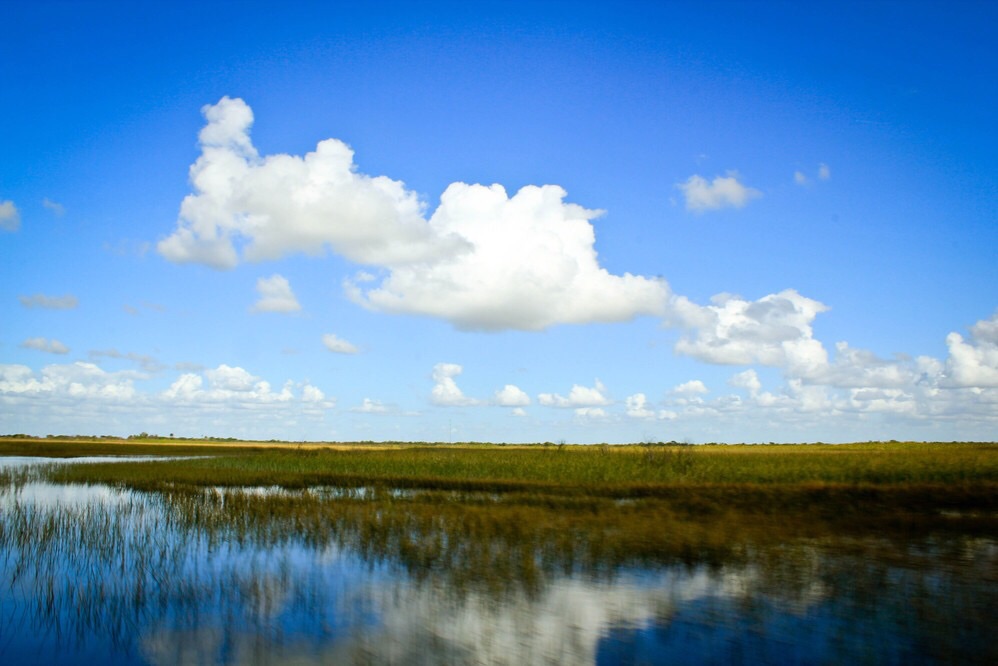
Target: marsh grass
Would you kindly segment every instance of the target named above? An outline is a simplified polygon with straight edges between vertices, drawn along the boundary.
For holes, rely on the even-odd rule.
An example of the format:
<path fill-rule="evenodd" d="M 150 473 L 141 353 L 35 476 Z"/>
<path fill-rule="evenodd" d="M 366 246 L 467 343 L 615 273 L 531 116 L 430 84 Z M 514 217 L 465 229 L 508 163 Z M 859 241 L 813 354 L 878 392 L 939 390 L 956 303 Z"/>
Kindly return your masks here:
<path fill-rule="evenodd" d="M 749 509 L 766 505 L 781 511 L 797 505 L 827 505 L 830 511 L 854 512 L 870 507 L 910 511 L 955 509 L 998 510 L 998 445 L 966 443 L 948 444 L 871 443 L 852 445 L 546 447 L 404 447 L 381 449 L 276 449 L 232 450 L 211 458 L 143 463 L 92 464 L 49 469 L 46 474 L 52 481 L 66 483 L 99 483 L 144 490 L 165 490 L 188 487 L 279 487 L 295 489 L 325 486 L 343 488 L 379 487 L 400 490 L 432 490 L 471 493 L 512 493 L 549 497 L 658 498 L 691 505 L 708 512 L 713 507 L 735 506 Z"/>

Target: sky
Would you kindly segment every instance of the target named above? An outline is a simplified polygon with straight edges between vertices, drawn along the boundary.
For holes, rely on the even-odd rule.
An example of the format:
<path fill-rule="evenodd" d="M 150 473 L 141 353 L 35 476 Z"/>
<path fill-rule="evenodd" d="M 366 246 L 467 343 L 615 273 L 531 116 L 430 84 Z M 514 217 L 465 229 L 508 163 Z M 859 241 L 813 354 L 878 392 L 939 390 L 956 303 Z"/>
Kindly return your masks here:
<path fill-rule="evenodd" d="M 721 2 L 507 3 L 482 9 L 475 3 L 139 3 L 5 0 L 0 59 L 0 434 L 164 435 L 334 441 L 650 442 L 781 442 L 998 440 L 998 5 L 987 2 Z"/>

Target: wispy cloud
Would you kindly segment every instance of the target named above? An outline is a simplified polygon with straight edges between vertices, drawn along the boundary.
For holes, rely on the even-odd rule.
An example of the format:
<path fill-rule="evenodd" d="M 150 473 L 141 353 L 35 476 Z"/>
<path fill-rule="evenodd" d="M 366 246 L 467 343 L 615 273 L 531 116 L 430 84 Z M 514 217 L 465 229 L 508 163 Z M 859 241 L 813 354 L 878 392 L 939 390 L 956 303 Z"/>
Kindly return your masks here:
<path fill-rule="evenodd" d="M 165 367 L 154 357 L 133 352 L 123 353 L 114 348 L 106 350 L 91 350 L 89 353 L 90 358 L 96 361 L 103 358 L 128 361 L 137 364 L 144 372 L 155 373 L 162 371 Z"/>
<path fill-rule="evenodd" d="M 359 353 L 359 349 L 353 344 L 331 333 L 326 333 L 322 338 L 323 344 L 329 351 L 340 354 L 355 354 Z"/>
<path fill-rule="evenodd" d="M 55 354 L 67 354 L 70 350 L 67 346 L 55 339 L 49 339 L 42 337 L 32 337 L 21 343 L 20 347 Z"/>
<path fill-rule="evenodd" d="M 29 296 L 19 296 L 19 300 L 24 307 L 31 308 L 56 309 L 60 310 L 76 308 L 79 303 L 76 296 L 67 294 L 67 295 L 55 297 L 42 294 L 36 294 Z"/>
<path fill-rule="evenodd" d="M 65 209 L 63 205 L 47 198 L 44 198 L 42 203 L 44 207 L 52 212 L 55 216 L 60 217 L 65 213 Z"/>

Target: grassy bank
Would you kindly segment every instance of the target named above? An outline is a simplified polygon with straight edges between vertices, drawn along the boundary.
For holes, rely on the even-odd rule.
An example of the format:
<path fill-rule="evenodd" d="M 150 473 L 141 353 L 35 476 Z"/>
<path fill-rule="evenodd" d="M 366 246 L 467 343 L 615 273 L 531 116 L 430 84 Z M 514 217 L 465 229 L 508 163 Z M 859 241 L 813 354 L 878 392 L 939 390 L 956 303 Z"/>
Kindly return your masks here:
<path fill-rule="evenodd" d="M 55 481 L 71 483 L 101 483 L 143 490 L 163 490 L 202 487 L 272 486 L 302 488 L 317 486 L 394 488 L 469 493 L 514 493 L 544 497 L 658 498 L 710 506 L 763 504 L 778 507 L 834 505 L 901 507 L 998 509 L 998 445 L 986 443 L 870 443 L 846 445 L 654 446 L 416 446 L 269 447 L 237 445 L 193 445 L 21 442 L 0 441 L 0 455 L 65 455 L 70 449 L 78 455 L 125 454 L 212 455 L 208 458 L 144 463 L 93 464 L 52 468 L 47 474 Z"/>

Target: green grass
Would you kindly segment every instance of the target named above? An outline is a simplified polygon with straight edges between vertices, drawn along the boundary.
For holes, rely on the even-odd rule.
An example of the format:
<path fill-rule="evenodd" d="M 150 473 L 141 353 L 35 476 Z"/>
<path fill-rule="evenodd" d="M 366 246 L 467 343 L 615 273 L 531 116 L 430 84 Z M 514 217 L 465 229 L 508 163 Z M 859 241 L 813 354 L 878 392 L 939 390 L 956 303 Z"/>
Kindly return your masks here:
<path fill-rule="evenodd" d="M 93 464 L 52 468 L 47 474 L 53 481 L 73 483 L 101 483 L 144 490 L 160 490 L 187 487 L 279 486 L 290 489 L 316 486 L 397 488 L 462 492 L 534 494 L 540 496 L 624 498 L 656 497 L 688 502 L 699 496 L 706 504 L 763 502 L 782 507 L 820 502 L 947 507 L 998 509 L 998 445 L 986 443 L 866 443 L 850 445 L 652 446 L 601 447 L 401 446 L 384 448 L 308 449 L 121 445 L 116 452 L 143 453 L 214 455 L 210 458 L 149 463 Z"/>

